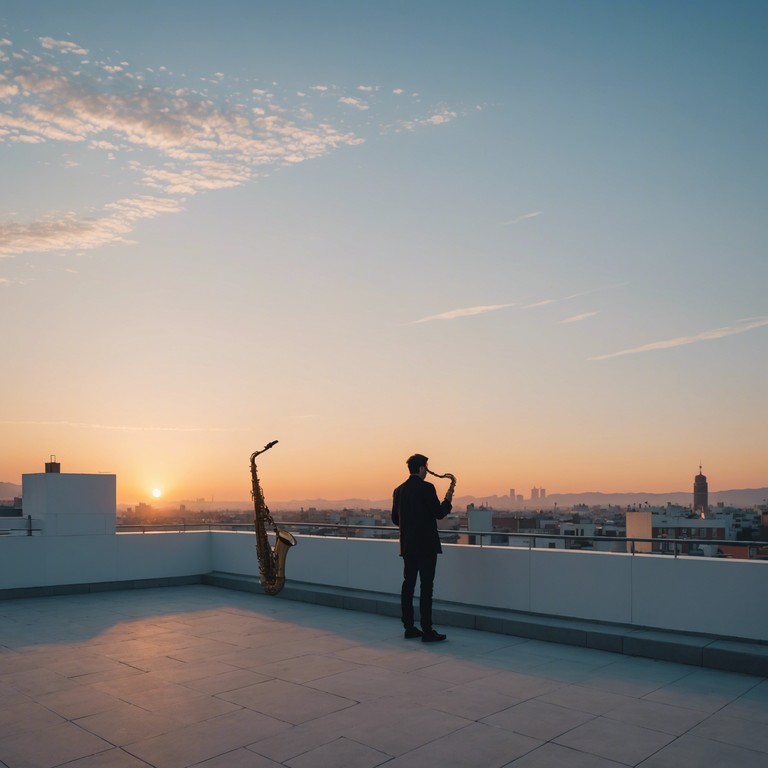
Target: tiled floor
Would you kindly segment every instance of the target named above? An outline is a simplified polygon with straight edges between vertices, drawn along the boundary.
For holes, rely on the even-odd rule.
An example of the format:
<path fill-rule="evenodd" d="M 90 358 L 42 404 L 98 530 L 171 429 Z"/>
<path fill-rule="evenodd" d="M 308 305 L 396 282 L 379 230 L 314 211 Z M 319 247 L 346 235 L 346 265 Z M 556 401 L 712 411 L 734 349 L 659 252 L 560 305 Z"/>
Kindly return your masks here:
<path fill-rule="evenodd" d="M 447 643 L 432 645 L 406 640 L 394 619 L 201 586 L 0 601 L 0 766 L 11 768 L 120 768 L 200 766 L 206 768 L 351 768 L 439 766 L 443 768 L 607 768 L 620 766 L 765 768 L 768 763 L 768 684 L 766 679 L 450 627 Z"/>

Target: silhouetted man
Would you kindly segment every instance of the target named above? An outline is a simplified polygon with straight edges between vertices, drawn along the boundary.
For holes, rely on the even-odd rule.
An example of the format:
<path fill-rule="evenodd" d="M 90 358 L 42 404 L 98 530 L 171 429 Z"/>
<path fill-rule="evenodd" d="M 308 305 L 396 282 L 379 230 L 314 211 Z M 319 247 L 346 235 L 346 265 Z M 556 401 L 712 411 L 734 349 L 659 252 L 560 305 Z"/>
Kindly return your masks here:
<path fill-rule="evenodd" d="M 415 454 L 406 461 L 410 474 L 409 478 L 393 491 L 392 523 L 400 527 L 400 553 L 403 558 L 404 578 L 401 590 L 401 612 L 405 638 L 421 638 L 423 642 L 435 642 L 445 640 L 446 636 L 435 631 L 432 625 L 432 601 L 437 555 L 442 552 L 436 521 L 445 517 L 452 509 L 450 491 L 440 503 L 434 485 L 426 480 L 428 458 L 420 454 Z M 417 575 L 420 581 L 420 592 L 419 605 L 421 630 L 414 625 L 413 599 Z"/>

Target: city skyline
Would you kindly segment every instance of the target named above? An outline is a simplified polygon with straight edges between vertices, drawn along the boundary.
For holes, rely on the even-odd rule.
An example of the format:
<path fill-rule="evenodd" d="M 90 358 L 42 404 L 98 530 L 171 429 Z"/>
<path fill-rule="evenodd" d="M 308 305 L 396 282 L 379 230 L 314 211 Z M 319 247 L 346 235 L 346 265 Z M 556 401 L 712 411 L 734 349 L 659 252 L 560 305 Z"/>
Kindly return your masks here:
<path fill-rule="evenodd" d="M 504 2 L 387 4 L 225 1 L 216 5 L 140 1 L 127 8 L 81 0 L 0 7 L 0 152 L 9 182 L 0 193 L 0 298 L 6 330 L 0 348 L 6 371 L 1 409 L 0 481 L 18 482 L 56 453 L 64 472 L 116 473 L 119 500 L 151 501 L 156 490 L 165 498 L 248 498 L 250 452 L 280 441 L 258 464 L 268 498 L 386 498 L 403 477 L 408 454 L 424 452 L 434 470 L 458 475 L 457 495 L 479 496 L 544 486 L 548 495 L 595 490 L 663 492 L 687 486 L 701 462 L 712 490 L 766 487 L 767 337 L 764 127 L 768 110 L 760 96 L 768 57 L 762 38 L 768 7 L 753 3 Z"/>

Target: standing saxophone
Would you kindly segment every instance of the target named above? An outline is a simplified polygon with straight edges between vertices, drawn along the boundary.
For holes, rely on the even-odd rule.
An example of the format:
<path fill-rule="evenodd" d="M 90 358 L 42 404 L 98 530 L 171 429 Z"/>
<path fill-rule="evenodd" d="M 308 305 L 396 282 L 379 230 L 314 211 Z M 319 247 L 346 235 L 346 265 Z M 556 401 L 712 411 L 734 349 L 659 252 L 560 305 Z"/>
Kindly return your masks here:
<path fill-rule="evenodd" d="M 254 521 L 256 536 L 256 549 L 259 566 L 259 573 L 260 583 L 264 591 L 270 595 L 275 595 L 282 590 L 285 580 L 285 561 L 289 548 L 297 543 L 292 534 L 284 530 L 279 530 L 275 524 L 267 507 L 257 474 L 255 459 L 260 454 L 274 446 L 279 441 L 275 440 L 266 445 L 261 451 L 256 451 L 251 454 L 250 461 L 252 484 L 252 496 L 254 503 Z M 274 551 L 270 545 L 266 528 L 267 523 L 274 528 L 275 542 Z"/>
<path fill-rule="evenodd" d="M 450 478 L 450 485 L 445 495 L 444 500 L 450 502 L 452 501 L 454 491 L 457 480 L 454 474 L 450 474 L 452 473 L 438 474 L 428 469 L 427 468 L 427 473 L 434 476 L 438 478 Z"/>

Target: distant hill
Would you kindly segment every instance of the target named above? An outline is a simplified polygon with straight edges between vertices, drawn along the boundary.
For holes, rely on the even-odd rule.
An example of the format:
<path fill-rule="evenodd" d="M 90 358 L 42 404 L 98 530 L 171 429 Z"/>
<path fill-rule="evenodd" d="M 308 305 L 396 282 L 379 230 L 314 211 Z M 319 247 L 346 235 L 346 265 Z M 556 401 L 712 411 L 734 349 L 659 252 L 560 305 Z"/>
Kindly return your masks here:
<path fill-rule="evenodd" d="M 641 492 L 608 494 L 599 492 L 552 494 L 541 500 L 534 501 L 527 499 L 512 506 L 509 497 L 495 495 L 480 497 L 466 495 L 455 497 L 453 506 L 455 511 L 465 511 L 467 504 L 486 505 L 497 510 L 529 510 L 552 509 L 556 503 L 559 508 L 569 508 L 579 504 L 604 507 L 617 506 L 625 509 L 627 506 L 642 505 L 646 502 L 651 506 L 665 506 L 669 503 L 688 507 L 692 502 L 692 491 L 680 491 L 666 493 L 645 493 Z M 319 510 L 364 509 L 378 509 L 387 510 L 391 508 L 391 498 L 376 500 L 358 498 L 338 499 L 334 500 L 315 498 L 284 501 L 267 500 L 269 508 L 274 512 L 314 508 Z M 753 489 L 736 489 L 709 493 L 710 506 L 721 502 L 727 506 L 746 508 L 768 503 L 768 487 Z M 253 503 L 245 500 L 233 501 L 200 502 L 187 500 L 182 502 L 191 510 L 222 509 L 244 510 L 252 509 Z M 0 501 L 10 500 L 21 495 L 22 491 L 21 485 L 0 481 Z"/>
<path fill-rule="evenodd" d="M 16 484 L 4 482 L 0 482 L 0 500 L 8 500 L 12 501 L 15 497 L 21 496 L 22 490 L 22 486 Z"/>

